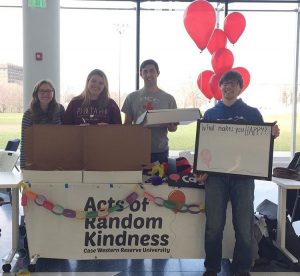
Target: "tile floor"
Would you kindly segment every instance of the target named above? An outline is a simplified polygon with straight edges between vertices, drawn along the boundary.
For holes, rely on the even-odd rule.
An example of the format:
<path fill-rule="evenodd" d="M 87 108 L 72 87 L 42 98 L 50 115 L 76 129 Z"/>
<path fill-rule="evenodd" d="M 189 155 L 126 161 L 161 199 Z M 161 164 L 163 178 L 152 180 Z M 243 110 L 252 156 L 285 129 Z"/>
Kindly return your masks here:
<path fill-rule="evenodd" d="M 29 275 L 44 276 L 52 276 L 56 275 L 69 276 L 92 276 L 96 275 L 101 276 L 111 276 L 115 275 L 122 276 L 191 276 L 202 275 L 204 271 L 204 260 L 200 259 L 180 259 L 158 260 L 142 259 L 144 260 L 103 260 L 99 261 L 91 260 L 79 261 L 73 260 L 39 259 L 35 266 L 35 272 Z M 251 275 L 255 276 L 260 275 L 270 275 L 281 276 L 279 275 L 299 276 L 300 272 L 296 272 L 289 266 L 283 263 L 277 261 L 262 264 L 256 264 Z M 0 258 L 2 259 L 7 253 L 5 249 L 10 247 L 11 239 L 10 226 L 11 222 L 10 211 L 11 205 L 5 205 L 0 208 L 0 228 L 2 228 L 0 239 Z M 277 204 L 277 187 L 273 182 L 260 181 L 256 181 L 255 200 L 255 207 L 265 199 L 268 199 Z M 0 267 L 0 275 L 15 275 L 16 272 L 27 269 L 29 260 L 27 256 L 20 256 L 19 258 L 15 258 L 12 265 L 11 273 L 5 273 L 1 274 L 2 270 Z M 232 275 L 229 260 L 223 260 L 222 265 L 222 270 L 218 275 L 223 276 Z M 295 222 L 294 227 L 298 235 L 300 235 L 300 222 Z M 21 243 L 24 241 L 21 238 Z"/>

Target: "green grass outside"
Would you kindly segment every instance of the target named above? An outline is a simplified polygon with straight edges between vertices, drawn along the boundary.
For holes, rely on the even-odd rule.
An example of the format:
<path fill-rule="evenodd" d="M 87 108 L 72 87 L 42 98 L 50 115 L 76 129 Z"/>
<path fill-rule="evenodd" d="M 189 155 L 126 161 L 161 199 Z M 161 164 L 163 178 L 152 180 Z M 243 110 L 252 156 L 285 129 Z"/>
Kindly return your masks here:
<path fill-rule="evenodd" d="M 21 136 L 21 127 L 22 113 L 0 113 L 0 149 L 4 149 L 6 145 L 8 140 L 18 138 L 22 137 Z"/>
<path fill-rule="evenodd" d="M 3 149 L 9 139 L 20 138 L 21 134 L 21 127 L 22 113 L 0 113 L 0 149 Z M 169 133 L 170 149 L 175 150 L 194 150 L 195 143 L 196 127 L 196 122 L 186 125 L 180 125 L 177 131 L 173 133 Z M 274 151 L 290 151 L 291 127 L 291 114 L 281 114 L 279 115 L 268 115 L 264 116 L 265 122 L 272 122 L 277 121 L 281 131 L 280 137 L 275 140 Z M 300 138 L 298 138 L 296 146 L 296 150 L 300 150 Z M 300 120 L 298 119 L 297 129 L 299 134 L 300 126 Z M 298 118 L 300 118 L 300 114 L 298 114 Z"/>

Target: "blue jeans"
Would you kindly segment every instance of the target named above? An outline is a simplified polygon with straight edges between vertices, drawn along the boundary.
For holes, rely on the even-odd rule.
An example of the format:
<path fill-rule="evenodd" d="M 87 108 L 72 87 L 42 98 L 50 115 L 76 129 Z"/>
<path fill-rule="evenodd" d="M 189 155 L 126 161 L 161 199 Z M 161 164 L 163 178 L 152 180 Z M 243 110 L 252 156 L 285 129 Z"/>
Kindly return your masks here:
<path fill-rule="evenodd" d="M 206 251 L 205 265 L 206 269 L 218 272 L 221 270 L 222 248 L 223 232 L 226 220 L 226 214 L 227 204 L 230 199 L 232 206 L 232 221 L 235 232 L 235 244 L 233 258 L 233 270 L 236 272 L 246 272 L 250 271 L 252 263 L 252 240 L 254 213 L 254 208 L 253 204 L 254 198 L 254 179 L 223 176 L 209 176 L 205 185 L 205 199 L 206 217 L 205 240 L 205 253 Z"/>
<path fill-rule="evenodd" d="M 158 161 L 161 163 L 169 161 L 168 160 L 169 152 L 167 149 L 167 151 L 155 153 L 151 153 L 151 163 Z"/>

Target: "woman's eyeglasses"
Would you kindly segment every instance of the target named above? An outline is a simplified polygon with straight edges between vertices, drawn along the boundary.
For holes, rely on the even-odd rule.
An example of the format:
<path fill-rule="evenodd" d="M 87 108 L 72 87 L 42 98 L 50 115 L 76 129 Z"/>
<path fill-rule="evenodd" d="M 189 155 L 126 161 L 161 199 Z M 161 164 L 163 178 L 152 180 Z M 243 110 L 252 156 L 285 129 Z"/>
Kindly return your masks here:
<path fill-rule="evenodd" d="M 50 89 L 47 89 L 43 90 L 39 90 L 38 93 L 41 94 L 49 94 L 53 92 L 55 90 Z"/>

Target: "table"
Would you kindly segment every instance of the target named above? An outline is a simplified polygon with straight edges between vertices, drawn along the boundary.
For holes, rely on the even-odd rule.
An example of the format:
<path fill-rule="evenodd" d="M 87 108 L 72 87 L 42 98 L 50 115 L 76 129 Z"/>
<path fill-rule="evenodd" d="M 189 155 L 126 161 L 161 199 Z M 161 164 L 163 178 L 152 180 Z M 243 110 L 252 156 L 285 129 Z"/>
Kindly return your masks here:
<path fill-rule="evenodd" d="M 11 189 L 12 193 L 12 244 L 10 252 L 8 254 L 3 260 L 4 263 L 2 267 L 3 271 L 7 272 L 11 269 L 11 265 L 12 260 L 18 249 L 19 235 L 19 189 L 18 185 L 19 183 L 22 179 L 22 174 L 19 172 L 0 172 L 0 186 L 1 190 L 2 188 L 6 189 L 7 188 Z"/>
<path fill-rule="evenodd" d="M 205 193 L 202 189 L 170 187 L 166 184 L 156 186 L 144 183 L 143 188 L 136 184 L 121 183 L 107 184 L 99 183 L 100 178 L 97 173 L 84 171 L 27 171 L 23 170 L 23 178 L 29 182 L 31 191 L 47 199 L 50 208 L 52 202 L 54 206 L 49 209 L 30 199 L 24 207 L 29 253 L 32 260 L 30 264 L 30 270 L 38 258 L 72 259 L 76 260 L 115 259 L 158 259 L 181 258 L 188 259 L 205 257 L 204 247 L 205 213 L 197 213 L 197 206 L 204 201 Z M 231 215 L 231 205 L 227 209 L 227 222 L 224 230 L 223 253 L 223 258 L 231 258 L 233 253 L 234 237 Z M 165 199 L 183 199 L 188 212 L 173 212 Z M 129 202 L 133 191 L 138 195 L 129 206 L 120 210 L 114 210 L 115 204 L 128 198 Z M 63 206 L 64 210 L 78 210 L 79 217 L 60 215 L 58 206 Z M 87 219 L 79 219 L 83 210 L 95 216 Z M 106 214 L 105 207 L 112 211 Z M 96 215 L 107 219 L 101 220 Z M 94 214 L 96 208 L 100 213 Z"/>
<path fill-rule="evenodd" d="M 26 220 L 26 230 L 31 261 L 28 269 L 33 272 L 37 258 L 88 259 L 100 259 L 145 258 L 198 258 L 204 256 L 204 248 L 203 244 L 205 217 L 204 213 L 196 214 L 175 213 L 168 209 L 149 202 L 144 198 L 137 198 L 131 207 L 114 216 L 125 222 L 135 219 L 136 223 L 132 228 L 125 224 L 121 227 L 113 227 L 109 229 L 102 227 L 97 223 L 88 222 L 56 215 L 29 199 L 24 209 Z M 26 170 L 22 173 L 6 172 L 0 172 L 0 188 L 10 188 L 12 192 L 12 247 L 8 256 L 3 259 L 4 263 L 2 267 L 4 272 L 9 272 L 11 268 L 11 263 L 18 249 L 19 233 L 19 184 L 22 179 L 31 183 L 31 189 L 39 195 L 46 195 L 56 203 L 60 203 L 80 211 L 89 201 L 106 205 L 111 201 L 124 198 L 135 189 L 136 184 L 104 184 L 94 183 L 88 176 L 88 172 L 54 171 L 49 172 L 33 171 L 26 176 Z M 167 245 L 161 244 L 152 244 L 146 251 L 138 248 L 150 245 L 149 238 L 140 238 L 137 245 L 121 245 L 126 249 L 134 249 L 140 253 L 133 252 L 129 253 L 124 251 L 122 256 L 118 253 L 98 250 L 107 245 L 93 244 L 94 231 L 97 235 L 113 235 L 123 233 L 134 234 L 138 236 L 157 235 L 163 236 L 168 235 L 170 241 Z M 223 249 L 223 256 L 227 258 L 232 256 L 234 240 L 233 229 L 231 222 L 231 208 L 227 208 L 228 216 L 224 232 Z M 204 202 L 204 190 L 196 190 L 188 188 L 180 190 L 186 195 L 187 204 Z M 173 193 L 173 189 L 178 190 L 178 188 L 170 187 L 163 185 L 158 187 L 148 184 L 146 188 L 147 192 L 166 198 Z M 151 227 L 139 223 L 146 221 L 147 217 Z M 158 248 L 159 253 L 156 252 L 156 247 L 164 248 L 170 248 L 169 252 Z M 84 243 L 88 234 L 88 245 Z M 176 243 L 180 243 L 180 251 Z M 86 178 L 92 182 L 86 183 Z M 101 241 L 96 238 L 95 243 Z M 120 229 L 121 233 L 115 233 Z M 56 237 L 54 240 L 48 237 Z M 155 217 L 157 222 L 153 223 Z M 193 227 L 188 227 L 190 223 Z"/>
<path fill-rule="evenodd" d="M 285 246 L 286 224 L 286 203 L 287 189 L 300 189 L 300 181 L 299 181 L 288 179 L 274 177 L 273 176 L 272 181 L 278 185 L 278 202 L 277 223 L 277 235 L 276 244 L 285 255 L 294 263 L 298 263 L 300 261 L 299 260 L 289 252 Z"/>

